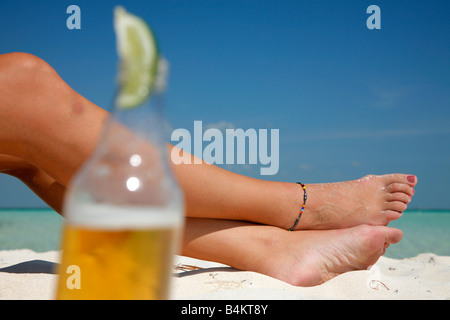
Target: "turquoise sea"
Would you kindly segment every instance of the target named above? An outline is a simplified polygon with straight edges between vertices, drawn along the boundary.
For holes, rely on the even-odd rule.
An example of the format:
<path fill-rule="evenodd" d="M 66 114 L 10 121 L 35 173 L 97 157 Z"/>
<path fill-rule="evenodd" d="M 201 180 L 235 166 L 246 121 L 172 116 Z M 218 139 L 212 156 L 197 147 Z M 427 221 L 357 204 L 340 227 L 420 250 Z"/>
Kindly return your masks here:
<path fill-rule="evenodd" d="M 38 252 L 42 252 L 60 249 L 61 229 L 64 219 L 51 209 L 0 209 L 0 250 L 6 250 L 27 248 Z M 402 218 L 389 225 L 403 230 L 404 235 L 402 241 L 398 244 L 389 246 L 385 256 L 392 258 L 406 258 L 415 256 L 421 253 L 430 252 L 439 255 L 450 256 L 450 210 L 409 210 L 404 213 Z"/>

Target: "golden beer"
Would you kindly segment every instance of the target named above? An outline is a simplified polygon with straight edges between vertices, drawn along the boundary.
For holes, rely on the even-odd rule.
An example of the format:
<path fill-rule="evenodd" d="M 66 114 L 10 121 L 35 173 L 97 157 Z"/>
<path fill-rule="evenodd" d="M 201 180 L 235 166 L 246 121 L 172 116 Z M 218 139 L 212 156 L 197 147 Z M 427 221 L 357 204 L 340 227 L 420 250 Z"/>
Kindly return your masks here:
<path fill-rule="evenodd" d="M 144 20 L 116 6 L 114 19 L 120 63 L 118 88 L 113 112 L 105 124 L 96 149 L 86 161 L 72 180 L 66 194 L 63 213 L 66 219 L 62 247 L 62 255 L 56 297 L 60 299 L 167 299 L 169 295 L 169 281 L 172 269 L 172 262 L 184 218 L 184 204 L 182 192 L 172 173 L 166 147 L 166 123 L 163 116 L 163 95 L 166 84 L 168 64 L 159 54 L 153 33 Z"/>
<path fill-rule="evenodd" d="M 174 250 L 179 229 L 175 223 L 171 226 L 166 223 L 152 226 L 144 224 L 135 229 L 127 227 L 122 230 L 116 222 L 103 228 L 96 226 L 72 225 L 68 223 L 64 229 L 62 254 L 57 291 L 57 299 L 65 300 L 118 299 L 168 299 Z M 115 221 L 113 216 L 110 221 Z"/>

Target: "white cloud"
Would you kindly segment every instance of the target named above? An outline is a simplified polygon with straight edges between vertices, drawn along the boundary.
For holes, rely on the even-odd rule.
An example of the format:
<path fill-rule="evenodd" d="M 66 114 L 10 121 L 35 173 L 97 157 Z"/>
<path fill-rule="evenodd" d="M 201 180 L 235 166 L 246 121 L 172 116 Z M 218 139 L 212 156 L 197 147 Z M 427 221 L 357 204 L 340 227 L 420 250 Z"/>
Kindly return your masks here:
<path fill-rule="evenodd" d="M 205 130 L 213 128 L 216 129 L 223 131 L 227 129 L 235 129 L 235 127 L 233 123 L 225 121 L 220 121 L 216 123 L 205 124 L 203 125 L 203 129 Z"/>
<path fill-rule="evenodd" d="M 300 169 L 306 171 L 310 171 L 313 167 L 311 165 L 304 163 L 302 163 L 298 166 L 300 166 Z"/>
<path fill-rule="evenodd" d="M 350 163 L 352 167 L 361 167 L 361 163 L 355 160 L 352 160 L 354 161 L 350 161 L 352 162 Z"/>
<path fill-rule="evenodd" d="M 371 104 L 373 107 L 380 108 L 390 108 L 397 107 L 401 103 L 401 99 L 407 95 L 407 90 L 399 88 L 376 88 L 372 89 L 374 97 Z"/>
<path fill-rule="evenodd" d="M 297 133 L 290 135 L 287 134 L 283 135 L 283 142 L 311 141 L 328 140 L 343 140 L 350 139 L 373 138 L 399 137 L 433 135 L 434 134 L 450 134 L 450 127 L 439 127 L 419 128 L 415 127 L 411 129 L 403 129 L 399 128 L 393 129 L 364 130 L 323 132 L 319 132 L 315 133 L 308 130 L 308 135 L 299 136 Z"/>

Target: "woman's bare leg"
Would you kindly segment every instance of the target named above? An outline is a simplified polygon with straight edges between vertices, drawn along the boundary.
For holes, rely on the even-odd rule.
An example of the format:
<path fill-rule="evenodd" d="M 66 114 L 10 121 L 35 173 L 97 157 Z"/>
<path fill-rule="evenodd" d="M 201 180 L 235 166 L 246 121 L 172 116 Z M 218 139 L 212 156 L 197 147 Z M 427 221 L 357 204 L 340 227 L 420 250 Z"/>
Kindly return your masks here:
<path fill-rule="evenodd" d="M 76 171 L 94 149 L 107 113 L 80 96 L 66 85 L 46 63 L 36 57 L 24 54 L 1 55 L 0 62 L 0 136 L 1 171 L 18 177 L 57 210 L 61 210 L 61 204 L 66 185 Z M 303 285 L 318 284 L 336 275 L 350 270 L 363 269 L 375 262 L 389 244 L 397 242 L 401 237 L 400 230 L 384 227 L 361 226 L 338 230 L 289 232 L 278 228 L 241 222 L 210 219 L 188 219 L 184 238 L 183 253 L 191 256 L 225 263 L 240 269 L 257 271 L 294 284 Z M 219 217 L 231 219 L 251 220 L 287 227 L 287 222 L 294 218 L 299 206 L 301 195 L 295 184 L 271 183 L 232 174 L 213 166 L 204 165 L 184 166 L 173 167 L 187 196 L 188 216 L 214 217 L 217 208 Z M 365 220 L 377 224 L 381 223 L 376 218 L 386 212 L 400 212 L 405 206 L 413 192 L 412 188 L 418 180 L 409 181 L 407 175 L 376 176 L 345 184 L 310 185 L 308 189 L 310 213 L 322 218 L 318 220 L 312 215 L 305 219 L 311 226 L 324 227 L 318 222 L 326 220 L 327 226 L 358 223 Z M 351 203 L 342 201 L 336 196 L 351 199 Z M 370 209 L 359 210 L 362 205 Z M 335 217 L 340 213 L 346 218 Z"/>
<path fill-rule="evenodd" d="M 25 160 L 48 173 L 57 181 L 66 186 L 74 173 L 91 153 L 96 145 L 103 124 L 108 115 L 106 111 L 91 103 L 71 89 L 46 62 L 32 55 L 21 53 L 13 53 L 0 55 L 0 153 L 16 156 Z"/>
<path fill-rule="evenodd" d="M 403 234 L 400 230 L 383 226 L 374 226 L 362 225 L 346 229 L 331 230 L 297 231 L 290 232 L 274 227 L 229 220 L 199 219 L 189 218 L 186 223 L 183 247 L 183 254 L 192 257 L 220 262 L 242 270 L 253 271 L 267 275 L 297 286 L 312 286 L 320 284 L 340 274 L 355 270 L 364 270 L 375 263 L 385 252 L 388 246 L 401 240 Z"/>
<path fill-rule="evenodd" d="M 215 218 L 248 221 L 280 227 L 286 229 L 291 228 L 299 213 L 303 200 L 303 191 L 299 184 L 258 180 L 226 171 L 216 166 L 190 164 L 192 165 L 174 165 L 173 167 L 187 197 L 188 216 L 198 218 Z M 346 228 L 362 224 L 379 225 L 387 225 L 390 221 L 400 218 L 414 194 L 414 187 L 418 181 L 414 175 L 396 174 L 388 174 L 379 176 L 369 175 L 357 180 L 334 183 L 316 184 L 307 184 L 307 198 L 306 209 L 296 229 L 298 230 Z"/>
<path fill-rule="evenodd" d="M 398 242 L 402 235 L 401 230 L 385 227 L 361 226 L 348 229 L 317 231 L 298 231 L 290 232 L 274 227 L 253 224 L 240 221 L 209 219 L 187 218 L 184 233 L 182 247 L 182 254 L 196 258 L 219 262 L 229 265 L 238 269 L 258 272 L 276 278 L 294 285 L 305 286 L 311 286 L 320 284 L 339 274 L 354 270 L 362 270 L 375 263 L 389 245 Z M 60 212 L 65 188 L 41 170 L 18 158 L 0 154 L 0 172 L 9 174 L 19 178 L 54 209 Z"/>
<path fill-rule="evenodd" d="M 55 211 L 61 214 L 64 196 L 66 190 L 65 186 L 62 185 L 43 171 L 39 169 L 22 159 L 8 155 L 0 154 L 0 173 L 4 173 L 10 175 L 19 179 Z"/>
<path fill-rule="evenodd" d="M 46 62 L 32 55 L 21 53 L 0 55 L 0 153 L 17 156 L 43 171 L 61 185 L 65 187 L 83 162 L 89 157 L 96 145 L 108 113 L 81 96 L 70 88 Z M 295 183 L 269 182 L 238 175 L 211 165 L 203 164 L 184 164 L 172 166 L 184 192 L 188 217 L 229 219 L 249 221 L 276 226 L 287 229 L 291 227 L 297 216 L 303 199 L 303 191 Z M 312 184 L 307 186 L 308 198 L 307 207 L 298 228 L 309 229 L 343 228 L 361 224 L 384 225 L 400 217 L 414 191 L 413 187 L 417 182 L 416 177 L 402 174 L 381 176 L 372 176 L 362 179 L 347 182 L 331 184 Z M 185 152 L 184 156 L 191 156 Z"/>

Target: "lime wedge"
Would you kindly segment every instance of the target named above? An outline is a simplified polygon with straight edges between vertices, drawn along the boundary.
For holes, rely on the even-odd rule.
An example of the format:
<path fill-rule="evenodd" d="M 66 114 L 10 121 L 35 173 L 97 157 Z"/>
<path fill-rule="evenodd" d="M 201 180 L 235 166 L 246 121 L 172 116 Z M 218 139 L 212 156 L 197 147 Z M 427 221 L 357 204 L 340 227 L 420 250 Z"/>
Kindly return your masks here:
<path fill-rule="evenodd" d="M 122 109 L 129 109 L 137 107 L 145 101 L 150 95 L 154 86 L 156 76 L 158 56 L 158 51 L 154 35 L 149 26 L 141 18 L 129 13 L 122 6 L 117 6 L 114 11 L 114 24 L 117 40 L 117 49 L 120 60 L 119 81 L 119 91 L 117 95 L 115 103 L 117 108 Z"/>

